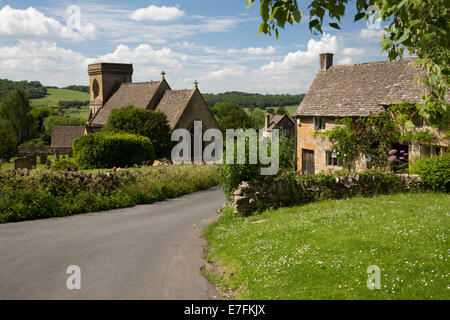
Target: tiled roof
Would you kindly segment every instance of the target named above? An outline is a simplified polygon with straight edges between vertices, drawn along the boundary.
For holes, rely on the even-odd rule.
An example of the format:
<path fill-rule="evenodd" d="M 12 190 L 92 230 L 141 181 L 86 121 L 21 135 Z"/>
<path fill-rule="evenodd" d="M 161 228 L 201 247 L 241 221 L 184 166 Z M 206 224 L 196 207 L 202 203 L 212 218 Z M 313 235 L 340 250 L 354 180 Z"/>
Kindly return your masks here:
<path fill-rule="evenodd" d="M 71 148 L 73 141 L 77 138 L 81 137 L 84 133 L 85 127 L 83 126 L 56 126 L 52 128 L 51 147 L 56 148 Z"/>
<path fill-rule="evenodd" d="M 291 122 L 295 124 L 295 122 L 293 118 L 287 115 L 275 115 L 270 118 L 268 129 L 272 129 L 285 117 L 287 117 Z"/>
<path fill-rule="evenodd" d="M 326 70 L 320 70 L 295 114 L 301 116 L 366 116 L 371 112 L 382 110 L 381 106 L 405 101 L 413 103 L 420 102 L 420 96 L 424 91 L 423 87 L 419 88 L 414 80 L 416 74 L 420 73 L 421 69 L 411 66 L 416 58 L 410 58 L 399 60 L 347 65 L 333 66 Z"/>
<path fill-rule="evenodd" d="M 120 87 L 99 111 L 91 123 L 94 125 L 105 125 L 113 109 L 114 110 L 131 105 L 137 108 L 147 109 L 153 97 L 160 85 L 162 81 L 151 81 L 153 82 L 131 83 L 122 83 Z"/>
<path fill-rule="evenodd" d="M 164 112 L 166 114 L 169 121 L 170 128 L 174 129 L 180 118 L 187 106 L 192 96 L 196 89 L 186 90 L 166 90 L 161 100 L 156 109 L 156 110 Z"/>

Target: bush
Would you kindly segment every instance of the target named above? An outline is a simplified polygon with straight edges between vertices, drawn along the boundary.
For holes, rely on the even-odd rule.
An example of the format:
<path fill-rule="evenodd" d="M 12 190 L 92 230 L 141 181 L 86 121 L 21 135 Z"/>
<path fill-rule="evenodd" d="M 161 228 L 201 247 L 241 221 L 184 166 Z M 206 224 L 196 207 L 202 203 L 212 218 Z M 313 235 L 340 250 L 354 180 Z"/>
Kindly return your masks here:
<path fill-rule="evenodd" d="M 113 110 L 105 126 L 102 131 L 108 133 L 125 133 L 134 134 L 146 137 L 150 139 L 155 150 L 156 159 L 169 158 L 172 144 L 171 139 L 170 128 L 167 117 L 163 112 L 157 111 L 139 109 L 132 106 L 128 106 L 117 110 Z"/>
<path fill-rule="evenodd" d="M 146 137 L 129 134 L 108 134 L 101 132 L 80 137 L 74 141 L 73 146 L 74 157 L 81 169 L 93 169 L 119 167 L 130 167 L 136 165 L 149 164 L 153 164 L 155 157 L 154 149 L 151 141 Z"/>
<path fill-rule="evenodd" d="M 442 156 L 430 158 L 420 159 L 414 162 L 410 172 L 420 175 L 425 186 L 435 191 L 450 192 L 450 153 L 447 153 Z"/>
<path fill-rule="evenodd" d="M 286 172 L 293 172 L 294 168 L 295 154 L 293 142 L 282 135 L 280 138 L 279 153 L 279 171 L 277 175 L 273 176 L 262 176 L 260 170 L 262 167 L 268 167 L 268 165 L 262 165 L 258 160 L 258 164 L 249 164 L 249 145 L 247 140 L 246 145 L 246 155 L 245 164 L 236 164 L 237 160 L 237 144 L 234 145 L 235 151 L 235 164 L 228 164 L 224 162 L 218 171 L 218 177 L 219 185 L 226 195 L 231 196 L 234 191 L 238 188 L 239 184 L 243 181 L 251 182 L 257 180 L 264 180 L 264 181 L 276 179 L 277 177 L 282 175 Z M 270 151 L 270 141 L 269 139 L 268 148 Z M 224 159 L 226 159 L 226 151 L 224 154 Z"/>
<path fill-rule="evenodd" d="M 53 170 L 58 170 L 73 171 L 77 171 L 78 169 L 78 164 L 72 159 L 65 159 L 52 163 L 51 168 Z"/>

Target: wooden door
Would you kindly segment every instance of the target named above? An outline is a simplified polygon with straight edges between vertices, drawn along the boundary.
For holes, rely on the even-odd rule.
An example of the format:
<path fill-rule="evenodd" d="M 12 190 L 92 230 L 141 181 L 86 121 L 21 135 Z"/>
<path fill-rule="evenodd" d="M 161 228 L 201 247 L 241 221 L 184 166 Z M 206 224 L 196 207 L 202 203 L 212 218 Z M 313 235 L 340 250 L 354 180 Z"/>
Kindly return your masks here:
<path fill-rule="evenodd" d="M 302 149 L 302 173 L 305 175 L 311 175 L 315 174 L 314 154 L 313 150 Z"/>

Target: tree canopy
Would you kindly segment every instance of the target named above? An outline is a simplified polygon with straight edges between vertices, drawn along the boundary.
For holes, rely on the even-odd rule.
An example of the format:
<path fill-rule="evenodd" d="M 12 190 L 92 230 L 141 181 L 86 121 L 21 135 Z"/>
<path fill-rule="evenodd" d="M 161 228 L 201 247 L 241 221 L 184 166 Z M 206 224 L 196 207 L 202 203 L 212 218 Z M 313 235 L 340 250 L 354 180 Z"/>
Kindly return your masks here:
<path fill-rule="evenodd" d="M 152 141 L 157 159 L 168 158 L 170 154 L 172 144 L 171 139 L 171 131 L 166 114 L 160 111 L 145 110 L 133 107 L 132 105 L 124 108 L 113 110 L 108 120 L 106 125 L 102 130 L 103 132 L 126 133 L 147 137 Z"/>
<path fill-rule="evenodd" d="M 330 19 L 328 25 L 336 29 L 340 29 L 339 23 L 348 10 L 348 6 L 354 4 L 356 8 L 355 22 L 364 19 L 368 19 L 374 11 L 374 6 L 379 9 L 379 18 L 389 24 L 385 29 L 386 33 L 380 41 L 381 46 L 391 60 L 402 57 L 405 50 L 419 58 L 415 65 L 426 71 L 426 75 L 417 82 L 427 85 L 427 90 L 423 97 L 423 103 L 419 105 L 419 112 L 427 121 L 431 125 L 435 125 L 433 120 L 443 115 L 447 117 L 450 111 L 449 105 L 445 100 L 445 95 L 449 92 L 450 58 L 450 18 L 450 6 L 448 0 L 358 0 L 354 1 L 344 0 L 310 0 L 308 8 L 309 26 L 310 31 L 314 33 L 321 33 L 324 21 Z M 280 30 L 284 28 L 286 24 L 300 23 L 303 14 L 298 5 L 297 0 L 260 0 L 260 15 L 263 21 L 260 26 L 259 32 L 271 35 L 273 31 L 278 39 Z M 251 6 L 256 0 L 246 0 L 247 7 Z"/>
<path fill-rule="evenodd" d="M 232 103 L 222 102 L 215 105 L 211 110 L 215 117 L 221 129 L 224 131 L 227 129 L 237 129 L 241 128 L 244 129 L 251 128 L 255 128 L 256 125 L 252 118 L 238 105 Z"/>

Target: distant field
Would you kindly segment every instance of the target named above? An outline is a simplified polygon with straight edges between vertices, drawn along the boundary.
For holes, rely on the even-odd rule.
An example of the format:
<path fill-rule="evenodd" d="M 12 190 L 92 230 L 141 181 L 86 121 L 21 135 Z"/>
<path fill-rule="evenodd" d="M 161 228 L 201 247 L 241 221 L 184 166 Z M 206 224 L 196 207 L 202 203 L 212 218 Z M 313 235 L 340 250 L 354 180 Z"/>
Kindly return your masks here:
<path fill-rule="evenodd" d="M 57 107 L 58 101 L 76 101 L 74 100 L 83 101 L 87 101 L 90 99 L 90 95 L 87 93 L 72 90 L 60 89 L 56 89 L 48 88 L 48 95 L 44 98 L 38 99 L 34 99 L 30 100 L 32 106 L 40 106 Z"/>
<path fill-rule="evenodd" d="M 287 110 L 288 114 L 292 116 L 296 111 L 298 109 L 298 105 L 293 105 L 295 106 L 286 106 L 285 109 Z M 279 107 L 272 107 L 275 111 L 279 109 Z M 247 113 L 249 113 L 249 108 L 244 108 Z M 262 111 L 266 112 L 265 110 Z"/>

